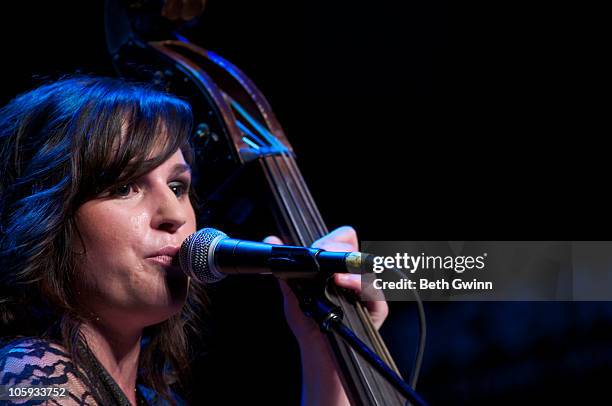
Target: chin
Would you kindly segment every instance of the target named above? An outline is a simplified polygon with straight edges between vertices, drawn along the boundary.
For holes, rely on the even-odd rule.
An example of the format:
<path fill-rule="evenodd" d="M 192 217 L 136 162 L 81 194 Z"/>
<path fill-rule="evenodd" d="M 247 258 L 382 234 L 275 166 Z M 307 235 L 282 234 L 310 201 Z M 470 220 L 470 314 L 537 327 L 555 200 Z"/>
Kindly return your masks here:
<path fill-rule="evenodd" d="M 177 303 L 162 305 L 151 305 L 146 308 L 148 309 L 143 309 L 143 313 L 139 317 L 142 321 L 143 327 L 146 327 L 161 323 L 169 319 L 173 316 L 180 313 L 183 307 L 184 303 Z"/>

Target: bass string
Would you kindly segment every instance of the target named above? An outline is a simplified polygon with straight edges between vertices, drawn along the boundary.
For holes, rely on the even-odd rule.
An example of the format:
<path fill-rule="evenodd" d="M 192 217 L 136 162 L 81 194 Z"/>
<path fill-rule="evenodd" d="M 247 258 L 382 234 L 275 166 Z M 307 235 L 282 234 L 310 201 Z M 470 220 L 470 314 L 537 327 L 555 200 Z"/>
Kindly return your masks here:
<path fill-rule="evenodd" d="M 325 235 L 325 230 L 321 227 L 322 221 L 321 217 L 310 202 L 306 198 L 303 192 L 303 185 L 291 165 L 292 158 L 288 157 L 284 152 L 283 154 L 277 155 L 273 158 L 274 162 L 280 169 L 284 175 L 283 179 L 283 183 L 289 191 L 290 195 L 293 200 L 303 222 L 302 223 L 307 229 L 310 240 L 304 242 L 304 245 L 310 245 L 317 240 Z"/>
<path fill-rule="evenodd" d="M 290 173 L 294 180 L 294 182 L 298 188 L 297 193 L 301 196 L 303 201 L 304 201 L 312 222 L 316 228 L 319 239 L 320 238 L 329 232 L 328 231 L 316 204 L 313 199 L 305 182 L 301 173 L 297 167 L 295 160 L 293 157 L 287 154 L 282 154 L 282 158 L 286 163 Z"/>
<path fill-rule="evenodd" d="M 228 95 L 223 94 L 229 98 L 228 102 L 266 139 L 271 146 L 276 147 L 283 152 L 272 155 L 272 159 L 264 159 L 263 161 L 269 177 L 276 191 L 275 197 L 279 207 L 283 212 L 284 218 L 288 220 L 292 226 L 291 234 L 295 236 L 301 245 L 308 246 L 318 239 L 327 234 L 327 228 L 298 167 L 293 156 L 288 153 L 285 147 L 272 132 L 252 118 L 239 104 Z M 354 330 L 356 322 L 365 330 L 377 353 L 388 360 L 388 353 L 380 336 L 373 326 L 362 305 L 357 302 L 355 311 L 346 308 L 347 302 L 340 300 L 338 304 L 346 316 L 345 323 Z M 372 389 L 364 371 L 370 365 L 364 365 L 353 350 L 347 347 L 351 358 L 351 363 L 359 369 L 362 383 L 373 396 Z M 262 140 L 254 137 L 258 141 L 263 144 Z"/>
<path fill-rule="evenodd" d="M 298 185 L 298 189 L 294 195 L 300 195 L 302 201 L 306 202 L 306 207 L 311 217 L 312 221 L 315 225 L 320 236 L 327 234 L 327 229 L 305 182 L 301 173 L 297 167 L 294 158 L 283 153 L 283 158 L 287 164 L 291 175 L 293 178 L 295 184 Z M 382 339 L 373 326 L 369 317 L 364 317 L 365 310 L 358 302 L 360 313 L 360 320 L 364 323 L 370 337 L 377 341 L 377 345 L 379 350 L 383 349 Z M 387 352 L 385 351 L 376 351 L 379 352 Z"/>
<path fill-rule="evenodd" d="M 318 209 L 312 197 L 293 156 L 285 153 L 281 156 L 293 181 L 293 184 L 297 186 L 297 190 L 294 191 L 290 188 L 288 188 L 293 199 L 299 196 L 299 200 L 304 203 L 306 209 L 310 215 L 310 221 L 306 221 L 305 224 L 314 224 L 317 234 L 319 238 L 327 233 L 327 229 L 325 225 Z M 389 364 L 392 369 L 399 373 L 398 369 L 378 331 L 375 328 L 363 305 L 358 302 L 355 304 L 357 320 L 364 329 L 368 337 L 372 343 L 375 351 Z M 345 315 L 350 316 L 352 314 L 347 312 L 343 302 L 341 300 L 340 305 Z M 356 320 L 349 316 L 348 325 L 354 326 Z"/>
<path fill-rule="evenodd" d="M 265 157 L 263 163 L 269 174 L 275 191 L 275 195 L 280 199 L 279 204 L 279 209 L 284 212 L 291 221 L 291 225 L 294 232 L 298 239 L 297 243 L 304 245 L 308 245 L 314 241 L 314 231 L 309 227 L 304 215 L 296 205 L 295 192 L 290 189 L 285 181 L 287 175 L 283 175 L 282 170 L 274 159 L 269 157 Z"/>
<path fill-rule="evenodd" d="M 299 224 L 307 229 L 310 236 L 317 232 L 319 236 L 325 235 L 326 231 L 322 219 L 310 194 L 303 193 L 308 189 L 292 157 L 284 155 L 283 158 L 288 172 L 297 188 L 290 188 L 291 184 L 286 182 L 287 177 L 279 177 L 279 172 L 282 173 L 282 169 L 279 167 L 270 171 L 273 175 L 274 185 L 284 204 L 284 210 L 292 212 L 294 208 L 299 208 L 295 202 L 300 201 L 305 203 L 306 210 L 311 216 L 310 222 L 302 216 L 297 216 L 292 213 L 289 217 L 293 219 L 300 217 L 303 221 Z M 378 353 L 385 354 L 381 350 L 382 340 L 380 336 L 374 328 L 369 317 L 365 314 L 361 304 L 355 303 L 358 308 L 353 318 L 351 309 L 347 309 L 345 302 L 341 300 L 338 304 L 346 317 L 345 322 L 350 328 L 354 330 L 357 322 L 367 333 L 368 338 L 370 338 Z M 366 377 L 366 373 L 364 369 L 368 369 L 369 365 L 360 359 L 354 351 L 349 346 L 347 352 L 351 357 L 350 361 L 354 368 L 360 371 L 360 377 L 362 378 L 363 386 L 372 392 L 371 385 Z M 317 230 L 313 231 L 308 225 L 314 224 Z M 291 195 L 292 203 L 286 200 L 287 195 Z M 272 159 L 273 164 L 279 165 L 278 160 Z M 304 245 L 309 245 L 307 241 L 299 241 Z M 304 233 L 297 230 L 297 235 L 303 235 Z M 294 226 L 298 226 L 296 222 L 293 222 Z"/>

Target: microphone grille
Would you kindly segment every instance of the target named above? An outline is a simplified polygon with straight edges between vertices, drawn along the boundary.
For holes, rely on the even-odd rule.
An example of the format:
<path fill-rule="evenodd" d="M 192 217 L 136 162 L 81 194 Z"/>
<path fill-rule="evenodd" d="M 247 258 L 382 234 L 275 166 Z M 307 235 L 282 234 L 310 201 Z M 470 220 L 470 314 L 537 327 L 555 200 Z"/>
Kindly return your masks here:
<path fill-rule="evenodd" d="M 187 275 L 195 276 L 199 280 L 204 283 L 214 283 L 219 281 L 225 277 L 225 275 L 214 270 L 214 264 L 210 263 L 214 249 L 218 241 L 229 237 L 226 234 L 213 228 L 204 228 L 189 236 L 182 244 L 179 255 L 180 266 Z"/>

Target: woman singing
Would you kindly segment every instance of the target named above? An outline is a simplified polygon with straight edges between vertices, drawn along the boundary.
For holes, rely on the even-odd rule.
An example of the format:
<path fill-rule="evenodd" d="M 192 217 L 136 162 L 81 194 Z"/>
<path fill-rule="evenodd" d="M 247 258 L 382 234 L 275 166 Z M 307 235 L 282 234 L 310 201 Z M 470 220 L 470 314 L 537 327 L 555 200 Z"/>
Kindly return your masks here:
<path fill-rule="evenodd" d="M 178 97 L 116 79 L 88 77 L 75 77 L 48 84 L 17 97 L 0 111 L 0 360 L 0 387 L 56 387 L 64 390 L 60 396 L 37 400 L 16 397 L 12 402 L 101 405 L 175 404 L 184 402 L 171 390 L 189 373 L 188 332 L 197 330 L 202 322 L 196 316 L 207 301 L 201 285 L 184 274 L 174 260 L 182 241 L 196 230 L 195 199 L 190 187 L 192 155 L 188 139 L 193 121 L 189 105 Z M 317 325 L 303 315 L 291 290 L 281 281 L 287 320 L 300 345 L 304 383 L 302 401 L 306 405 L 348 405 L 327 344 Z M 357 251 L 357 236 L 352 228 L 342 226 L 313 245 L 332 251 Z M 367 303 L 375 325 L 378 329 L 388 313 L 385 301 Z M 358 291 L 361 284 L 354 274 L 343 280 L 338 273 L 334 279 L 338 285 Z M 266 242 L 281 243 L 276 237 L 267 237 Z"/>

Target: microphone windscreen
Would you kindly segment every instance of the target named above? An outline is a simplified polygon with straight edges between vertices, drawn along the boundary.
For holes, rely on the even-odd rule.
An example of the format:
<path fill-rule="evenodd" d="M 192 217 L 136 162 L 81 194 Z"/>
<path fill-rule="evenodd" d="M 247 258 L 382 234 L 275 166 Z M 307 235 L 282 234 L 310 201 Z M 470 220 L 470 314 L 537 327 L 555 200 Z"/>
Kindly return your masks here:
<path fill-rule="evenodd" d="M 204 228 L 189 236 L 182 244 L 179 255 L 179 260 L 182 270 L 188 275 L 196 278 L 203 283 L 214 283 L 219 281 L 226 276 L 222 273 L 214 271 L 213 256 L 215 247 L 217 242 L 228 237 L 226 234 L 213 228 Z"/>

